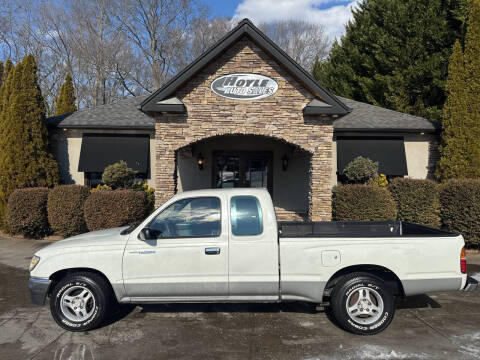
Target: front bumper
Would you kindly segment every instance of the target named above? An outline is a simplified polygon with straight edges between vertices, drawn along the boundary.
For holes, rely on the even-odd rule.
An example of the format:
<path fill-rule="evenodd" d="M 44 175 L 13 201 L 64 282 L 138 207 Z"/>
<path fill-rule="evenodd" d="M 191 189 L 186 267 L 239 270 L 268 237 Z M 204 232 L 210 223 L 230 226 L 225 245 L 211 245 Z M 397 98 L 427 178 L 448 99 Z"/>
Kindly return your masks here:
<path fill-rule="evenodd" d="M 470 292 L 476 290 L 478 286 L 478 281 L 472 277 L 471 276 L 467 276 L 467 279 L 465 287 L 461 290 Z"/>
<path fill-rule="evenodd" d="M 51 280 L 47 279 L 34 277 L 30 277 L 29 282 L 29 287 L 31 298 L 31 302 L 36 305 L 44 305 L 45 301 L 49 288 L 51 284 Z"/>

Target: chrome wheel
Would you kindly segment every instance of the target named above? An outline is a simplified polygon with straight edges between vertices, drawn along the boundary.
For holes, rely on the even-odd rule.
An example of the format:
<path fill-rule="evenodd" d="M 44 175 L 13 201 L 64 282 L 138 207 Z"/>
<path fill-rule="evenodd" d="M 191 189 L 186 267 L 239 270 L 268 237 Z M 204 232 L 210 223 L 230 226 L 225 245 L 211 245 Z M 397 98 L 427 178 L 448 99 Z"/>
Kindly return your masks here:
<path fill-rule="evenodd" d="M 377 291 L 369 287 L 359 287 L 349 294 L 346 303 L 347 315 L 354 321 L 363 325 L 369 325 L 375 323 L 382 316 L 384 309 L 384 303 L 382 298 Z"/>
<path fill-rule="evenodd" d="M 69 320 L 75 322 L 82 322 L 90 318 L 94 312 L 95 308 L 95 298 L 90 290 L 83 286 L 72 286 L 64 292 L 61 298 L 60 303 L 60 307 L 63 315 Z"/>

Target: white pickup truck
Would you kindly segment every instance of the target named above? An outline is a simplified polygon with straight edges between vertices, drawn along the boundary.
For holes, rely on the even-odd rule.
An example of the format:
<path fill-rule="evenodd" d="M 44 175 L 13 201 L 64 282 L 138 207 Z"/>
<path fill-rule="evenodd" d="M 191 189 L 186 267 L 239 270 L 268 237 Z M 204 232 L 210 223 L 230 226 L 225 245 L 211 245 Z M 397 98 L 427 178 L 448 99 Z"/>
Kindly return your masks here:
<path fill-rule="evenodd" d="M 118 228 L 93 232 L 72 237 L 43 248 L 35 254 L 31 262 L 29 286 L 33 303 L 43 305 L 48 295 L 52 314 L 59 326 L 72 331 L 84 331 L 99 325 L 116 302 L 137 304 L 175 302 L 259 302 L 304 301 L 326 305 L 341 327 L 356 334 L 372 334 L 380 332 L 388 326 L 394 315 L 394 296 L 406 296 L 434 291 L 475 290 L 478 282 L 467 276 L 463 236 L 418 225 L 396 221 L 376 222 L 277 222 L 270 194 L 262 189 L 193 190 L 175 195 L 137 226 Z"/>

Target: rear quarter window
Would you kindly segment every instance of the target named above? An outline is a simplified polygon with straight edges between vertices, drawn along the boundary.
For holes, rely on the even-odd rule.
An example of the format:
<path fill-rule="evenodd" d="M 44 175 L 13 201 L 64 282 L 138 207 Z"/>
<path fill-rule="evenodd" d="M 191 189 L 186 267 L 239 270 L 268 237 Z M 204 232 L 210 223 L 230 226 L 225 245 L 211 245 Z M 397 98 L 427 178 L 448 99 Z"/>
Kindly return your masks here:
<path fill-rule="evenodd" d="M 236 236 L 253 236 L 262 234 L 263 230 L 263 220 L 262 211 L 259 200 L 253 196 L 233 196 L 231 200 L 230 210 L 232 234 Z"/>

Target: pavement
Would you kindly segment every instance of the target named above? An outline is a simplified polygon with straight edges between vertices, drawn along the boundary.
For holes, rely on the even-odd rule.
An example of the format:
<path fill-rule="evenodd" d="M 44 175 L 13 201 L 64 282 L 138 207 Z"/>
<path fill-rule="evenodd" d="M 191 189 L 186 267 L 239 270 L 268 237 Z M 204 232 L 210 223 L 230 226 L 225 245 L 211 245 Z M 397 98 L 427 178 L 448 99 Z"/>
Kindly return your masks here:
<path fill-rule="evenodd" d="M 26 269 L 33 251 L 49 243 L 30 240 L 0 239 L 0 359 L 55 359 L 61 360 L 105 359 L 331 359 L 480 359 L 480 291 L 469 293 L 456 292 L 440 293 L 411 297 L 397 303 L 397 311 L 390 327 L 378 335 L 365 337 L 349 334 L 335 326 L 322 311 L 316 311 L 314 306 L 303 303 L 276 304 L 199 304 L 157 305 L 126 307 L 114 315 L 99 329 L 82 333 L 70 333 L 58 327 L 50 315 L 49 306 L 39 307 L 31 305 L 27 287 L 28 273 Z M 469 273 L 480 278 L 480 255 L 469 255 Z"/>

